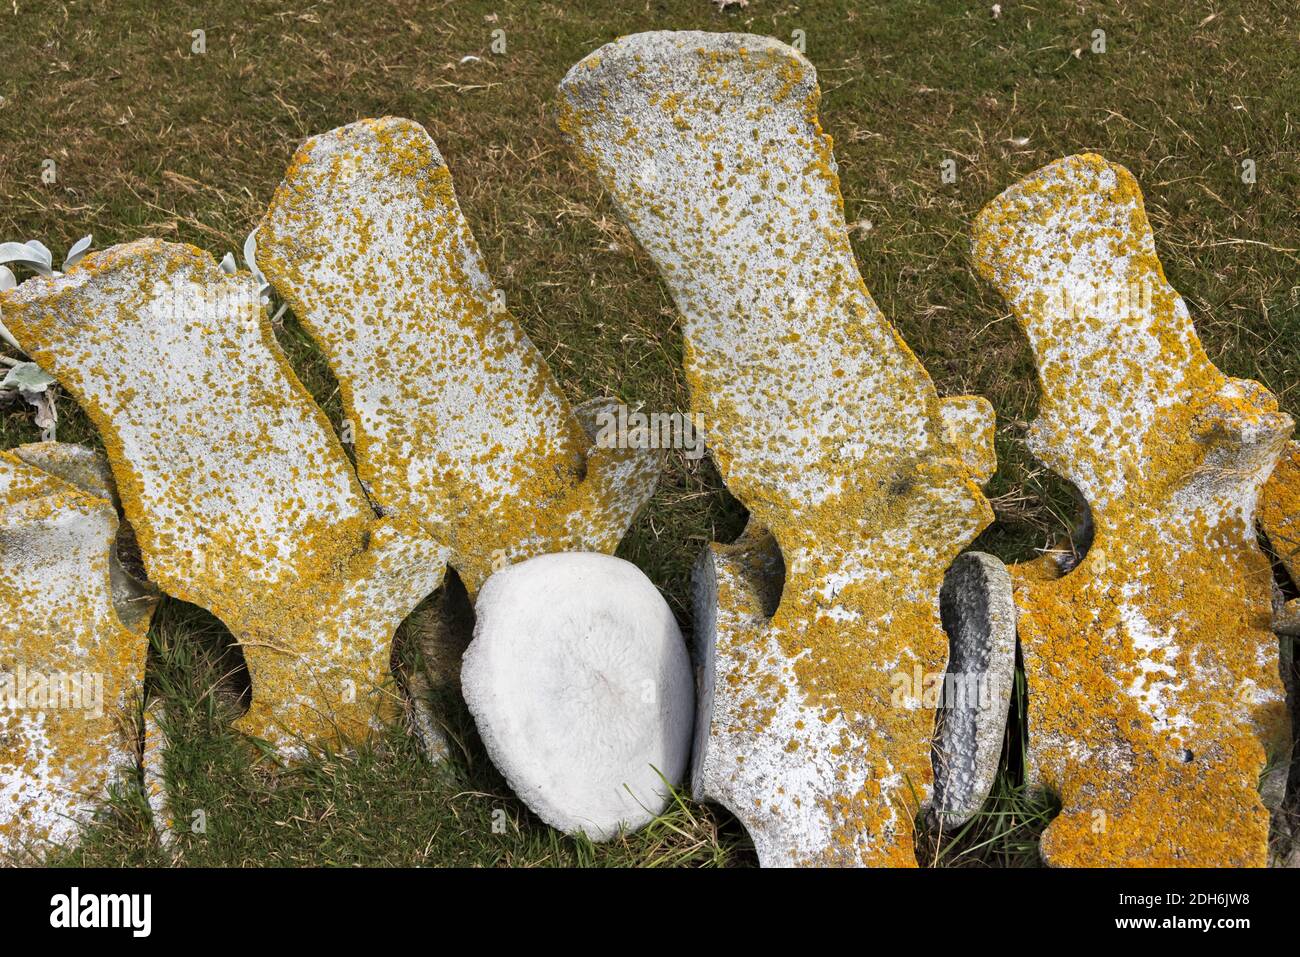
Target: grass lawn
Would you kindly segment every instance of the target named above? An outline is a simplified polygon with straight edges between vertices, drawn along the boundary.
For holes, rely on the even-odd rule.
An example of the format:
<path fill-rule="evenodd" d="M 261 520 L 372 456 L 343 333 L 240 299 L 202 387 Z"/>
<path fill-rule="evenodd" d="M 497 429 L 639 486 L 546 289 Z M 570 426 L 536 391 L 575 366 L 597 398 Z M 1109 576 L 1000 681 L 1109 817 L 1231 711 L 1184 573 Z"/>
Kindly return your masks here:
<path fill-rule="evenodd" d="M 982 393 L 997 407 L 999 469 L 989 488 L 999 519 L 976 545 L 1007 560 L 1026 558 L 1068 533 L 1074 519 L 1070 489 L 1027 456 L 1021 435 L 1037 404 L 1031 354 L 998 296 L 976 278 L 968 257 L 970 226 L 981 205 L 1019 178 L 1058 157 L 1091 149 L 1130 168 L 1142 186 L 1165 270 L 1188 304 L 1211 359 L 1227 374 L 1259 379 L 1300 417 L 1300 12 L 1291 0 L 1090 3 L 1004 0 L 996 18 L 989 3 L 756 0 L 721 13 L 707 0 L 633 0 L 573 3 L 464 0 L 294 3 L 5 0 L 0 15 L 0 240 L 42 239 L 57 255 L 88 232 L 98 248 L 146 236 L 196 244 L 219 256 L 238 247 L 260 217 L 300 140 L 363 117 L 394 114 L 420 121 L 437 141 L 496 282 L 574 402 L 606 394 L 654 412 L 687 410 L 678 317 L 652 266 L 563 142 L 554 120 L 554 88 L 571 63 L 618 35 L 650 29 L 736 30 L 789 39 L 799 30 L 822 80 L 822 125 L 833 136 L 855 249 L 868 287 L 945 394 Z M 747 865 L 754 861 L 746 834 L 724 811 L 685 800 L 644 832 L 601 846 L 562 837 L 526 812 L 491 767 L 454 692 L 440 695 L 455 752 L 447 766 L 432 770 L 400 727 L 362 750 L 282 771 L 224 728 L 229 697 L 213 692 L 238 666 L 221 625 L 199 610 L 168 599 L 155 619 L 151 681 L 175 702 L 168 773 L 179 818 L 201 809 L 207 832 L 182 834 L 171 852 L 158 846 L 138 798 L 120 793 L 79 845 L 52 858 L 68 864 L 309 865 Z M 706 541 L 735 537 L 745 518 L 709 463 L 671 452 L 657 493 L 620 549 L 661 588 L 690 636 L 689 568 Z M 1035 838 L 1053 811 L 1021 788 L 1018 717 L 1008 732 L 1005 767 L 986 811 L 964 832 L 920 846 L 923 864 L 1036 864 Z M 299 375 L 338 427 L 340 395 L 320 355 L 289 316 L 279 336 Z M 40 437 L 21 401 L 0 408 L 0 444 L 7 447 Z M 59 439 L 99 444 L 85 417 L 66 396 L 59 400 Z M 943 160 L 956 160 L 956 183 L 941 182 Z M 206 54 L 190 52 L 197 29 L 205 30 Z M 1256 182 L 1242 182 L 1241 162 L 1254 160 Z M 490 52 L 496 29 L 505 31 L 506 52 Z M 1105 53 L 1092 52 L 1096 29 L 1105 30 Z M 41 180 L 53 159 L 57 182 Z"/>

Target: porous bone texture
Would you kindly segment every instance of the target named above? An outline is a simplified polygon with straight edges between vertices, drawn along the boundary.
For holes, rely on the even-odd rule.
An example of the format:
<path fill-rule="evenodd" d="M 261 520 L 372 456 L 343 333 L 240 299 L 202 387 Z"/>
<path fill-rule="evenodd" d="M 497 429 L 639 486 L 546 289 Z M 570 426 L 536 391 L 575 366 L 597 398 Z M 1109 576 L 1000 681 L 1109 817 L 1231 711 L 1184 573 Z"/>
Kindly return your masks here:
<path fill-rule="evenodd" d="M 566 553 L 540 556 L 499 571 L 488 580 L 477 601 L 475 636 L 464 657 L 461 687 L 488 752 L 517 795 L 544 821 L 567 833 L 583 833 L 597 842 L 638 828 L 663 811 L 689 766 L 694 708 L 693 679 L 685 645 L 669 607 L 646 576 L 631 563 L 599 553 Z"/>
<path fill-rule="evenodd" d="M 970 551 L 959 556 L 948 571 L 941 592 L 941 617 L 950 642 L 950 656 L 942 692 L 942 710 L 934 752 L 936 782 L 931 817 L 942 831 L 952 831 L 968 821 L 978 811 L 990 791 L 999 766 L 1015 672 L 1016 622 L 1012 580 L 1004 564 L 994 556 Z"/>

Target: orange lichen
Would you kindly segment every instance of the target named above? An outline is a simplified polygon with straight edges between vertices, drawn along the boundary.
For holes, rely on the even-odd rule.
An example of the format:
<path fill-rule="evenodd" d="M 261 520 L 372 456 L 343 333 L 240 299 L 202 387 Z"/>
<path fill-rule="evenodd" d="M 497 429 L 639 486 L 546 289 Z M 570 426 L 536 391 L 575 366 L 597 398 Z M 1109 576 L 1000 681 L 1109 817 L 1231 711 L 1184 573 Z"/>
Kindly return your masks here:
<path fill-rule="evenodd" d="M 142 690 L 147 646 L 145 636 L 156 597 L 127 574 L 116 559 L 118 518 L 110 501 L 98 495 L 99 477 L 81 473 L 91 456 L 67 456 L 52 442 L 0 453 L 0 605 L 7 609 L 0 622 L 0 816 L 0 862 L 13 863 L 37 861 L 48 845 L 66 842 L 106 796 L 119 773 L 129 771 L 136 761 L 135 714 Z M 88 491 L 23 461 L 28 458 L 70 465 L 69 472 L 95 491 Z"/>
<path fill-rule="evenodd" d="M 1295 584 L 1300 585 L 1300 442 L 1291 442 L 1262 490 L 1259 503 L 1259 522 L 1268 538 L 1270 546 L 1284 566 Z"/>
<path fill-rule="evenodd" d="M 1029 688 L 1030 776 L 1061 797 L 1062 811 L 1043 836 L 1042 853 L 1052 863 L 1071 865 L 1264 865 L 1269 816 L 1258 795 L 1261 772 L 1290 738 L 1275 637 L 1269 632 L 1269 564 L 1256 545 L 1251 511 L 1256 493 L 1293 425 L 1257 383 L 1227 379 L 1207 360 L 1182 302 L 1164 278 L 1136 182 L 1128 171 L 1091 154 L 1054 163 L 1004 193 L 980 214 L 975 230 L 975 258 L 980 272 L 1000 289 L 1025 329 L 1037 361 L 1043 396 L 1029 442 L 1038 457 L 1075 483 L 1089 503 L 1094 525 L 1093 543 L 1078 568 L 1059 578 L 1040 564 L 1016 572 L 1020 638 Z"/>
<path fill-rule="evenodd" d="M 761 38 L 687 33 L 639 35 L 615 42 L 576 66 L 564 80 L 561 125 L 657 264 L 685 318 L 685 363 L 694 409 L 705 421 L 711 450 L 728 487 L 751 510 L 752 537 L 731 550 L 716 546 L 708 553 L 716 594 L 708 669 L 713 711 L 702 715 L 697 792 L 724 802 L 745 822 L 765 863 L 912 865 L 912 819 L 930 791 L 934 708 L 900 708 L 891 696 L 892 678 L 900 669 L 942 673 L 948 651 L 938 612 L 938 594 L 947 564 L 993 517 L 976 484 L 991 468 L 992 412 L 982 399 L 941 400 L 918 360 L 877 309 L 853 263 L 830 140 L 818 123 L 816 74 L 806 60 L 784 45 Z M 774 538 L 785 564 L 785 588 L 771 620 L 754 616 L 758 588 L 743 568 L 766 535 Z"/>
<path fill-rule="evenodd" d="M 250 275 L 224 276 L 209 255 L 191 247 L 142 240 L 90 255 L 63 277 L 30 280 L 3 296 L 6 321 L 34 358 L 76 398 L 102 435 L 126 514 L 134 526 L 150 578 L 170 594 L 209 609 L 227 624 L 244 649 L 253 683 L 253 704 L 237 725 L 289 752 L 358 738 L 395 710 L 389 671 L 389 641 L 400 620 L 441 581 L 445 548 L 399 517 L 377 519 L 325 417 L 293 374 L 274 337 Z"/>
<path fill-rule="evenodd" d="M 454 564 L 472 595 L 495 567 L 545 552 L 567 550 L 612 551 L 655 484 L 660 457 L 650 449 L 591 447 L 591 436 L 566 402 L 542 356 L 498 300 L 471 232 L 457 204 L 449 172 L 429 135 L 413 121 L 390 118 L 364 120 L 307 141 L 296 155 L 260 229 L 259 264 L 325 353 L 339 381 L 346 415 L 353 426 L 358 471 L 380 506 L 408 516 L 450 547 Z"/>

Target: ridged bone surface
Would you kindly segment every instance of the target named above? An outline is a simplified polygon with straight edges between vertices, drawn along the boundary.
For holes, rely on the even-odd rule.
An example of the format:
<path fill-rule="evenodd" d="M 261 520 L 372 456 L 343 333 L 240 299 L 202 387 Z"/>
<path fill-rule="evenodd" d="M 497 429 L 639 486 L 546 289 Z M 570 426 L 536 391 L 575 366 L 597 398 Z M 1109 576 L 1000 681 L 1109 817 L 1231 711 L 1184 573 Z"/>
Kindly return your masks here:
<path fill-rule="evenodd" d="M 1016 597 L 1028 690 L 1031 775 L 1062 798 L 1062 810 L 1043 836 L 1042 851 L 1048 862 L 1066 865 L 1260 865 L 1266 862 L 1269 818 L 1259 793 L 1260 775 L 1290 740 L 1275 637 L 1270 630 L 1270 565 L 1257 546 L 1254 517 L 1257 495 L 1293 427 L 1262 385 L 1223 376 L 1205 356 L 1184 303 L 1165 278 L 1137 184 L 1127 169 L 1088 153 L 1056 161 L 1007 190 L 984 209 L 976 222 L 974 254 L 979 271 L 1001 291 L 1026 333 L 1038 367 L 1042 401 L 1029 441 L 1039 459 L 1076 484 L 1091 508 L 1094 542 L 1078 567 L 1056 581 L 1022 573 Z"/>
<path fill-rule="evenodd" d="M 226 623 L 243 647 L 252 679 L 253 703 L 236 727 L 274 743 L 285 755 L 361 736 L 394 711 L 389 664 L 391 635 L 410 609 L 440 584 L 447 550 L 417 528 L 376 516 L 326 418 L 297 380 L 275 341 L 251 275 L 224 276 L 210 256 L 192 247 L 145 239 L 90 255 L 62 277 L 31 279 L 2 296 L 6 322 L 30 355 L 76 398 L 103 436 L 125 513 L 135 529 L 150 579 L 172 595 L 209 609 Z"/>
<path fill-rule="evenodd" d="M 48 847 L 68 843 L 104 799 L 120 774 L 131 772 L 139 758 L 135 735 L 147 654 L 146 632 L 157 596 L 127 573 L 117 559 L 117 514 L 99 477 L 94 454 L 80 447 L 41 443 L 0 452 L 0 633 L 0 864 L 39 863 Z"/>
<path fill-rule="evenodd" d="M 494 567 L 539 553 L 566 550 L 613 551 L 656 483 L 661 458 L 656 450 L 620 447 L 596 448 L 535 346 L 501 302 L 454 192 L 450 173 L 428 132 L 410 120 L 390 117 L 361 121 L 310 139 L 299 149 L 259 230 L 258 263 L 329 358 L 355 431 L 358 470 L 380 505 L 410 515 L 451 548 L 453 562 L 472 595 Z"/>
<path fill-rule="evenodd" d="M 711 650 L 703 665 L 697 780 L 700 795 L 722 801 L 745 822 L 764 864 L 913 865 L 912 822 L 930 792 L 934 710 L 891 701 L 895 673 L 943 673 L 948 644 L 939 620 L 938 595 L 946 565 L 992 518 L 976 483 L 992 470 L 992 411 L 980 398 L 940 399 L 924 369 L 873 303 L 852 258 L 830 143 L 818 124 L 816 72 L 802 56 L 783 44 L 753 35 L 686 33 L 636 34 L 601 48 L 572 68 L 561 85 L 563 127 L 662 273 L 685 320 L 686 367 L 693 403 L 722 476 L 756 521 L 755 538 L 771 532 L 785 563 L 785 591 L 772 619 L 753 619 L 753 592 L 718 577 L 715 608 L 703 610 Z"/>
<path fill-rule="evenodd" d="M 936 783 L 931 819 L 941 831 L 952 832 L 971 819 L 981 808 L 992 787 L 1000 764 L 1015 673 L 1016 621 L 1012 580 L 1004 564 L 992 555 L 968 551 L 957 558 L 947 572 L 940 595 L 941 617 L 950 639 L 950 658 L 943 688 L 944 706 L 934 748 Z"/>

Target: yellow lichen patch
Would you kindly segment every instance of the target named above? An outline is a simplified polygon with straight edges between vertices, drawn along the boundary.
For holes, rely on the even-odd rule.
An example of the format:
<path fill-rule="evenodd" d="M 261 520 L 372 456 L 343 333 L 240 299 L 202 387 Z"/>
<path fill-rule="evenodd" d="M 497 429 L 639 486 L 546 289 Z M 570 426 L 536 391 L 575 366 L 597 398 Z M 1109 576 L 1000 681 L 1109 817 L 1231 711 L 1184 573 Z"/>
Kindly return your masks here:
<path fill-rule="evenodd" d="M 129 577 L 116 561 L 117 516 L 112 504 L 25 462 L 24 458 L 90 461 L 91 452 L 44 443 L 0 453 L 0 634 L 0 863 L 32 863 L 51 845 L 65 843 L 91 815 L 121 772 L 130 772 L 138 758 L 135 734 L 147 649 L 145 634 L 156 596 Z"/>
<path fill-rule="evenodd" d="M 1293 584 L 1300 586 L 1300 442 L 1291 442 L 1262 491 L 1259 504 L 1259 522 L 1269 542 L 1270 547 L 1288 573 Z M 1300 598 L 1291 598 L 1288 602 L 1281 594 L 1274 610 L 1274 628 L 1281 635 L 1300 636 Z"/>
<path fill-rule="evenodd" d="M 325 417 L 295 377 L 275 341 L 250 275 L 224 276 L 210 256 L 192 247 L 145 240 L 90 255 L 61 278 L 30 280 L 2 296 L 7 324 L 34 358 L 76 398 L 103 436 L 124 511 L 135 529 L 150 579 L 171 594 L 209 609 L 226 623 L 243 647 L 252 678 L 253 703 L 237 726 L 271 741 L 285 753 L 355 738 L 391 712 L 389 642 L 402 617 L 441 582 L 445 549 L 423 532 L 398 518 L 377 519 Z"/>
<path fill-rule="evenodd" d="M 992 471 L 992 411 L 982 399 L 940 400 L 926 372 L 873 302 L 853 262 L 830 141 L 818 125 L 816 73 L 804 58 L 784 44 L 754 36 L 656 32 L 611 43 L 573 68 L 562 84 L 562 126 L 663 275 L 685 320 L 686 369 L 692 396 L 723 478 L 752 514 L 752 536 L 731 549 L 714 546 L 704 561 L 700 588 L 710 599 L 696 614 L 708 623 L 695 792 L 728 805 L 746 825 L 765 864 L 914 865 L 912 820 L 930 794 L 934 708 L 900 703 L 893 693 L 899 673 L 942 674 L 949 645 L 940 623 L 938 598 L 945 568 L 993 516 L 975 483 Z M 776 612 L 757 616 L 761 592 L 750 565 L 771 560 L 773 549 L 786 572 Z"/>
<path fill-rule="evenodd" d="M 359 473 L 381 506 L 408 516 L 450 547 L 454 564 L 472 595 L 495 567 L 545 552 L 568 550 L 612 551 L 656 482 L 660 457 L 652 450 L 616 447 L 590 450 L 591 438 L 566 401 L 543 358 L 499 299 L 455 197 L 449 172 L 426 130 L 408 119 L 365 120 L 313 138 L 300 147 L 259 229 L 259 265 L 322 348 L 338 379 L 353 434 Z"/>
<path fill-rule="evenodd" d="M 1164 278 L 1136 182 L 1128 171 L 1092 154 L 1059 160 L 1006 191 L 981 212 L 975 227 L 975 261 L 1008 300 L 1036 355 L 1042 398 L 1029 442 L 1037 457 L 1075 483 L 1092 509 L 1094 541 L 1079 566 L 1060 578 L 1045 566 L 1016 570 L 1019 631 L 1029 691 L 1030 775 L 1062 798 L 1062 811 L 1043 836 L 1043 857 L 1059 865 L 1263 865 L 1267 858 L 1268 814 L 1258 794 L 1261 772 L 1290 742 L 1276 641 L 1270 630 L 1269 565 L 1255 542 L 1253 510 L 1257 491 L 1271 470 L 1293 425 L 1258 383 L 1225 378 L 1206 358 L 1182 300 Z"/>
<path fill-rule="evenodd" d="M 1290 442 L 1262 491 L 1259 502 L 1259 520 L 1272 549 L 1287 570 L 1293 582 L 1300 586 L 1300 442 Z"/>

